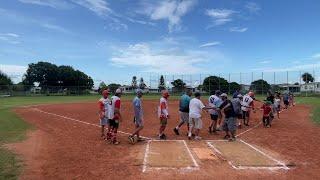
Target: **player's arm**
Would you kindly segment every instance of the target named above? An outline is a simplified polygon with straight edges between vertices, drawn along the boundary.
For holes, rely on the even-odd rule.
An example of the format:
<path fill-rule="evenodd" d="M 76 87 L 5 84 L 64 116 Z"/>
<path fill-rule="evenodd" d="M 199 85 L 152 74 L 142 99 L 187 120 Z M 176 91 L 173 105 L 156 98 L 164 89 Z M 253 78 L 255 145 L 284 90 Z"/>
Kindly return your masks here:
<path fill-rule="evenodd" d="M 117 119 L 120 121 L 122 120 L 122 117 L 120 112 L 120 108 L 121 104 L 120 100 L 118 100 L 115 102 L 115 106 L 114 115 L 116 118 Z"/>
<path fill-rule="evenodd" d="M 104 118 L 105 116 L 105 111 L 103 102 L 99 101 L 98 103 L 99 111 L 99 115 L 100 119 Z"/>

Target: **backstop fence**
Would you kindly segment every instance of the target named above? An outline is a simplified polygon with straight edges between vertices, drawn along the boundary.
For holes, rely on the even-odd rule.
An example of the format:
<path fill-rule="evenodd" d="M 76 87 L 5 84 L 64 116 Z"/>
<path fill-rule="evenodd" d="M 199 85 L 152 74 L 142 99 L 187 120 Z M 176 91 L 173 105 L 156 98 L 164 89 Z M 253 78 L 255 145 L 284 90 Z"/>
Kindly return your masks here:
<path fill-rule="evenodd" d="M 181 74 L 163 74 L 147 73 L 137 76 L 139 85 L 139 78 L 143 76 L 146 87 L 145 92 L 152 93 L 156 93 L 160 92 L 159 87 L 161 75 L 163 77 L 164 87 L 175 93 L 179 93 L 185 88 L 192 89 L 194 91 L 200 91 L 205 93 L 209 93 L 213 91 L 218 90 L 231 94 L 237 90 L 245 92 L 252 90 L 258 94 L 265 94 L 268 90 L 284 92 L 285 91 L 303 95 L 320 94 L 320 69 L 311 69 L 313 70 L 290 71 L 264 72 L 223 73 L 201 74 L 191 74 L 187 75 Z M 76 95 L 95 94 L 99 93 L 98 88 L 88 89 L 86 87 L 76 86 L 44 86 L 40 87 L 20 85 L 2 85 L 0 88 L 0 96 L 16 96 L 49 95 Z M 131 77 L 129 76 L 127 81 L 114 82 L 123 85 L 123 90 L 127 93 L 131 93 L 135 91 L 131 88 Z M 184 88 L 178 87 L 174 87 L 172 82 L 179 79 L 185 84 Z M 110 85 L 112 79 L 103 81 Z M 96 84 L 97 87 L 100 84 Z"/>

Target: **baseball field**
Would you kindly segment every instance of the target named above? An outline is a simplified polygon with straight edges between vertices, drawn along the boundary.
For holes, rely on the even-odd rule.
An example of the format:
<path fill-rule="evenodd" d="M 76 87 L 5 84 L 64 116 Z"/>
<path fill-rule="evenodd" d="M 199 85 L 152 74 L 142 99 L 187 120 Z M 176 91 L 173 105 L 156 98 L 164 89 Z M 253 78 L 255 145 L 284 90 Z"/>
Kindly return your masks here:
<path fill-rule="evenodd" d="M 52 96 L 30 97 L 9 97 L 0 99 L 0 179 L 160 179 L 215 179 L 320 179 L 320 155 L 319 151 L 320 137 L 320 99 L 316 97 L 296 97 L 297 105 L 281 112 L 280 118 L 273 121 L 272 128 L 264 128 L 261 123 L 262 112 L 258 111 L 253 115 L 250 126 L 237 130 L 237 142 L 228 142 L 223 140 L 224 133 L 220 132 L 216 135 L 209 134 L 205 128 L 200 133 L 203 139 L 199 141 L 189 141 L 186 136 L 187 128 L 183 126 L 178 137 L 172 130 L 179 122 L 178 105 L 178 96 L 170 96 L 169 103 L 171 117 L 170 117 L 166 131 L 168 139 L 160 142 L 157 138 L 159 123 L 156 112 L 160 95 L 144 96 L 143 102 L 145 125 L 141 135 L 146 139 L 133 145 L 128 142 L 128 135 L 134 130 L 133 117 L 133 111 L 131 103 L 133 96 L 126 95 L 122 96 L 122 109 L 123 119 L 120 123 L 119 134 L 120 145 L 116 146 L 107 143 L 100 138 L 97 101 L 100 96 Z M 204 127 L 207 127 L 210 121 L 209 114 L 203 113 Z M 202 97 L 202 101 L 206 102 L 207 97 Z"/>

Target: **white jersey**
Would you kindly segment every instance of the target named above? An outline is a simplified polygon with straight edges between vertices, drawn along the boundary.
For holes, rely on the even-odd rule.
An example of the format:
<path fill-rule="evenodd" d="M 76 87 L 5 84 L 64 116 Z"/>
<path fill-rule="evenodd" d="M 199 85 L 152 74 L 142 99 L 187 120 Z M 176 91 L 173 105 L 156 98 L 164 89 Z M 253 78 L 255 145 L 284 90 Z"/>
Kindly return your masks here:
<path fill-rule="evenodd" d="M 248 95 L 245 95 L 244 97 L 243 95 L 243 99 L 241 105 L 242 105 L 241 109 L 244 111 L 250 111 L 252 102 L 253 102 L 253 98 Z"/>
<path fill-rule="evenodd" d="M 160 99 L 160 103 L 158 107 L 158 115 L 159 119 L 160 117 L 164 117 L 167 118 L 169 114 L 168 102 L 166 98 L 162 97 Z"/>
<path fill-rule="evenodd" d="M 112 106 L 111 108 L 111 102 L 109 98 L 105 98 L 101 97 L 103 98 L 99 99 L 99 103 L 100 109 L 104 111 L 105 115 L 105 119 L 106 118 L 110 119 L 110 114 Z"/>
<path fill-rule="evenodd" d="M 281 99 L 277 98 L 275 98 L 274 104 L 277 108 L 281 103 Z"/>
<path fill-rule="evenodd" d="M 189 117 L 192 118 L 201 118 L 201 114 L 202 110 L 205 106 L 202 102 L 202 101 L 196 98 L 193 98 L 190 102 L 189 107 L 190 111 L 189 112 Z"/>
<path fill-rule="evenodd" d="M 112 96 L 111 101 L 110 117 L 110 119 L 114 119 L 115 108 L 116 108 L 120 109 L 120 105 L 121 99 L 117 96 Z"/>
<path fill-rule="evenodd" d="M 222 102 L 221 98 L 215 95 L 211 95 L 208 100 L 208 103 L 210 107 L 214 107 L 218 108 L 221 104 Z M 218 114 L 218 112 L 214 109 L 210 109 L 209 112 L 211 114 Z"/>

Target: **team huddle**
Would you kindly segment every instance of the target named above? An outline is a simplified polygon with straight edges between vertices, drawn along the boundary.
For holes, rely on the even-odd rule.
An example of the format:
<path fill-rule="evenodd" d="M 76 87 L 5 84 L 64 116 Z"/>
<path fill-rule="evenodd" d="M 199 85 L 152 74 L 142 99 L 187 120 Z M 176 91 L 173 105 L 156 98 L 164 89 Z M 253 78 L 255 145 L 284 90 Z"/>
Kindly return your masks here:
<path fill-rule="evenodd" d="M 251 112 L 255 113 L 256 111 L 254 101 L 260 101 L 255 98 L 255 94 L 251 91 L 244 95 L 243 95 L 237 91 L 233 94 L 233 99 L 228 99 L 227 93 L 222 93 L 218 90 L 212 93 L 208 100 L 208 105 L 204 105 L 200 99 L 201 97 L 201 92 L 194 92 L 194 98 L 191 98 L 193 94 L 192 90 L 188 90 L 180 97 L 179 108 L 180 122 L 173 130 L 176 135 L 180 135 L 179 129 L 185 124 L 188 130 L 187 136 L 189 140 L 201 140 L 200 132 L 203 127 L 202 115 L 202 111 L 209 112 L 211 121 L 207 131 L 211 134 L 217 134 L 217 131 L 224 131 L 225 133 L 224 139 L 231 141 L 236 141 L 236 131 L 243 126 L 249 126 Z M 116 145 L 120 143 L 117 139 L 117 131 L 119 127 L 119 123 L 122 119 L 120 108 L 121 108 L 121 99 L 122 91 L 118 88 L 113 96 L 109 100 L 109 91 L 105 89 L 102 93 L 102 97 L 99 101 L 99 113 L 101 129 L 101 137 L 108 142 Z M 262 111 L 262 122 L 265 127 L 270 128 L 275 114 L 277 114 L 277 118 L 280 119 L 281 105 L 281 99 L 283 99 L 284 108 L 288 108 L 290 105 L 294 105 L 294 101 L 293 94 L 286 93 L 281 97 L 280 92 L 273 95 L 270 91 L 260 110 Z M 127 138 L 131 144 L 144 140 L 140 136 L 140 132 L 144 126 L 144 118 L 142 102 L 143 91 L 139 89 L 136 92 L 136 96 L 132 102 L 134 113 L 133 119 L 135 127 L 134 132 Z M 158 138 L 161 140 L 167 139 L 165 131 L 168 121 L 170 117 L 168 100 L 170 95 L 168 90 L 162 90 L 158 108 L 158 118 L 160 122 Z"/>

